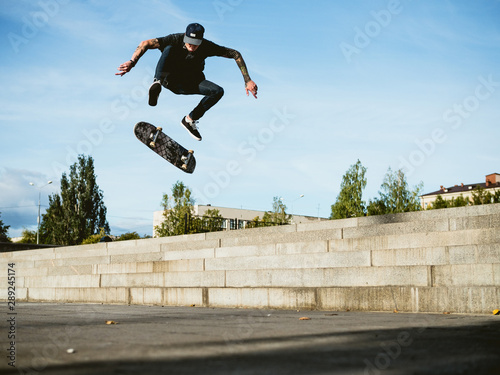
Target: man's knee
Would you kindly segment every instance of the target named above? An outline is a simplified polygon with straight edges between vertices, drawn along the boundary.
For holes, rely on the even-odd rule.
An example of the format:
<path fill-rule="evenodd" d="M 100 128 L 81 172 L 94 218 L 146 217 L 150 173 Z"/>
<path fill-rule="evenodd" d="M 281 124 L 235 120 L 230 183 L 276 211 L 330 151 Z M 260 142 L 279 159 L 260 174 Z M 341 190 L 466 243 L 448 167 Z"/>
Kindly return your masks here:
<path fill-rule="evenodd" d="M 224 94 L 224 89 L 222 87 L 218 86 L 214 93 L 214 96 L 220 99 Z"/>

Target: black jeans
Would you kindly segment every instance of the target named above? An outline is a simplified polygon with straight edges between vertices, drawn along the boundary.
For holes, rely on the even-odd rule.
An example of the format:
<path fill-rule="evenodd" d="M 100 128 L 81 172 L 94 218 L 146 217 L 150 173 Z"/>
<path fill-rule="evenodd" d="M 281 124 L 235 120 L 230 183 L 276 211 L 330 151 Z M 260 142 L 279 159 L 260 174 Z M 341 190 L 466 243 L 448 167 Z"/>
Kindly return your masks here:
<path fill-rule="evenodd" d="M 171 53 L 171 46 L 167 46 L 162 53 L 157 65 L 155 73 L 155 79 L 159 79 L 163 86 L 176 94 L 183 95 L 192 95 L 196 94 L 204 96 L 200 102 L 188 116 L 193 120 L 198 120 L 213 106 L 221 99 L 224 93 L 223 88 L 212 82 L 205 79 L 202 72 L 197 80 L 193 80 L 179 77 L 175 75 L 176 63 L 178 64 L 178 60 L 174 59 Z"/>

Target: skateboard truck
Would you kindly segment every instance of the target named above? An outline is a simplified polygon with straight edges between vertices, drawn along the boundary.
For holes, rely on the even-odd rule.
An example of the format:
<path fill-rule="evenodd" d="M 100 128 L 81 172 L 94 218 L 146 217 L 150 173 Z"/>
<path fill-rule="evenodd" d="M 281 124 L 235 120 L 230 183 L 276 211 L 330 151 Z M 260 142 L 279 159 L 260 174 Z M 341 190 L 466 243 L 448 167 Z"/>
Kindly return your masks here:
<path fill-rule="evenodd" d="M 150 135 L 150 139 L 152 139 L 152 140 L 149 145 L 153 148 L 156 146 L 156 141 L 159 134 L 161 133 L 162 129 L 161 127 L 157 127 L 156 130 L 157 131 L 153 134 L 152 132 Z"/>
<path fill-rule="evenodd" d="M 187 165 L 189 162 L 191 158 L 194 153 L 194 151 L 192 150 L 188 150 L 188 155 L 186 156 L 183 155 L 181 158 L 181 161 L 185 162 L 184 163 L 181 167 L 182 169 L 187 170 Z"/>

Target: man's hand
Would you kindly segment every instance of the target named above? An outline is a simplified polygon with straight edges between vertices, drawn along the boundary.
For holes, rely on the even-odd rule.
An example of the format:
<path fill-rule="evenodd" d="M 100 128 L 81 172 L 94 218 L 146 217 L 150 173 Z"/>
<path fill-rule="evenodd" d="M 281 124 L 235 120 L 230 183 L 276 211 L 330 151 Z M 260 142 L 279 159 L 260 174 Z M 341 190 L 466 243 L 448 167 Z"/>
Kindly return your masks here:
<path fill-rule="evenodd" d="M 246 92 L 247 96 L 249 96 L 249 92 L 251 92 L 253 96 L 257 99 L 257 88 L 258 90 L 256 83 L 251 80 L 246 83 Z"/>
<path fill-rule="evenodd" d="M 139 44 L 132 56 L 131 60 L 126 62 L 122 64 L 118 67 L 119 73 L 114 74 L 122 76 L 130 71 L 135 65 L 139 60 L 142 55 L 149 49 L 157 49 L 160 47 L 158 39 L 154 38 L 156 39 L 151 39 L 143 41 Z"/>
<path fill-rule="evenodd" d="M 131 61 L 130 60 L 122 64 L 118 67 L 118 69 L 120 72 L 114 74 L 122 76 L 130 71 L 135 64 Z"/>

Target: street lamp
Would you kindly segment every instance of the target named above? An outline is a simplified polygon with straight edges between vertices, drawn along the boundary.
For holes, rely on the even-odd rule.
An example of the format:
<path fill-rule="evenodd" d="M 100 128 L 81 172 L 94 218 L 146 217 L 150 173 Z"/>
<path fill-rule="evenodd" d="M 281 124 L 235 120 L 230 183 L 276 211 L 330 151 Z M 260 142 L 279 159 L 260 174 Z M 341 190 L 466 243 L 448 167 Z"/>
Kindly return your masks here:
<path fill-rule="evenodd" d="M 305 196 L 303 195 L 305 194 L 301 194 L 301 195 L 294 199 L 288 202 L 291 204 L 291 213 L 292 223 L 294 222 L 293 218 L 294 208 L 293 203 L 299 199 Z M 286 200 L 282 197 L 279 199 L 283 202 Z"/>
<path fill-rule="evenodd" d="M 294 212 L 293 203 L 299 199 L 305 196 L 303 195 L 305 194 L 301 194 L 301 195 L 290 202 L 292 205 L 291 216 L 292 214 L 292 222 L 294 221 L 293 216 Z"/>
<path fill-rule="evenodd" d="M 39 237 L 40 223 L 40 219 L 41 193 L 41 189 L 44 187 L 50 185 L 48 184 L 52 184 L 52 181 L 48 181 L 46 184 L 40 187 L 36 187 L 34 183 L 32 182 L 29 183 L 29 185 L 33 186 L 39 190 L 38 210 L 37 223 L 37 244 L 39 244 Z"/>

